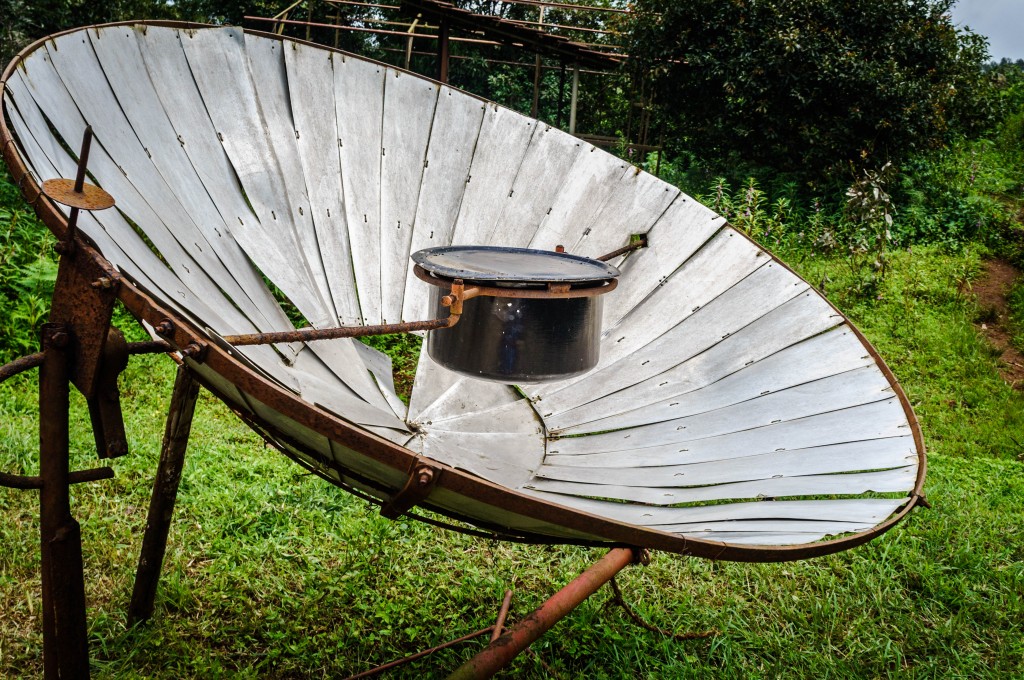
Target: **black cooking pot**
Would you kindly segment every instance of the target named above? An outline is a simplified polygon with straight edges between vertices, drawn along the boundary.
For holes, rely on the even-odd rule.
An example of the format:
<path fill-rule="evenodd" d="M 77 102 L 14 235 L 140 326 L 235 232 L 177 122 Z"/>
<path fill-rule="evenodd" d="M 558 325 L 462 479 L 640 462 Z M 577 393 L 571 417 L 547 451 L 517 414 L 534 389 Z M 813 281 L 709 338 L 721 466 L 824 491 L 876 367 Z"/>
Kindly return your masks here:
<path fill-rule="evenodd" d="M 454 246 L 422 250 L 413 255 L 419 277 L 433 286 L 432 305 L 438 319 L 448 315 L 448 306 L 441 300 L 451 293 L 453 284 L 462 281 L 466 294 L 460 319 L 454 326 L 430 332 L 427 342 L 428 356 L 441 365 L 462 375 L 502 383 L 536 383 L 556 381 L 587 372 L 598 363 L 602 313 L 601 295 L 614 289 L 619 272 L 615 267 L 599 261 L 564 253 L 516 248 L 473 246 Z"/>

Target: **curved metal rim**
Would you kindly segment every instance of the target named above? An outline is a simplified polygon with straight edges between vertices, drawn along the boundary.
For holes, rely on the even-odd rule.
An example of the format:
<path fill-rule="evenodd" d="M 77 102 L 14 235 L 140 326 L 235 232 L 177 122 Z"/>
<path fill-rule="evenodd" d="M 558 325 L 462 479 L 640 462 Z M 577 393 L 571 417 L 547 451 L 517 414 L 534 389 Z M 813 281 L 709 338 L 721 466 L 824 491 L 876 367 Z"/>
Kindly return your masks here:
<path fill-rule="evenodd" d="M 495 246 L 441 246 L 418 251 L 412 255 L 412 260 L 428 272 L 444 278 L 463 278 L 466 282 L 525 283 L 597 283 L 619 276 L 620 272 L 615 266 L 589 258 L 563 252 L 532 249 Z M 501 253 L 534 257 L 540 256 L 550 260 L 559 260 L 587 265 L 595 271 L 586 275 L 539 276 L 535 274 L 511 272 L 484 272 L 439 264 L 432 260 L 432 256 L 471 251 Z"/>
<path fill-rule="evenodd" d="M 787 546 L 749 546 L 694 539 L 612 520 L 523 494 L 442 464 L 438 487 L 516 514 L 555 523 L 575 531 L 603 537 L 609 544 L 629 545 L 706 558 L 746 562 L 779 562 L 828 555 L 860 545 L 882 535 L 905 517 L 920 500 L 925 473 L 925 450 L 919 424 L 901 387 L 874 348 L 842 312 L 836 309 L 875 359 L 903 405 L 918 448 L 919 464 L 917 483 L 901 509 L 873 529 L 827 541 Z M 290 419 L 405 474 L 417 461 L 417 455 L 372 433 L 363 430 L 307 402 L 236 361 L 185 319 L 181 319 L 117 274 L 103 257 L 80 238 L 78 252 L 105 266 L 119 280 L 118 297 L 135 316 L 154 325 L 166 319 L 174 319 L 173 345 L 182 348 L 194 343 L 207 347 L 203 363 L 238 387 Z M 39 39 L 18 53 L 0 76 L 0 152 L 16 184 L 39 217 L 60 238 L 68 230 L 64 216 L 48 201 L 38 201 L 42 194 L 18 152 L 5 116 L 6 82 L 15 68 L 48 40 L 84 30 L 113 26 L 159 26 L 181 29 L 216 28 L 212 25 L 169 21 L 127 21 L 74 28 Z M 258 31 L 245 31 L 255 35 L 300 43 L 360 59 L 364 58 L 337 49 Z M 790 268 L 759 244 L 754 243 L 790 272 Z M 423 505 L 448 517 L 453 514 L 430 505 L 429 501 Z"/>
<path fill-rule="evenodd" d="M 486 296 L 499 298 L 536 299 L 568 299 L 599 296 L 615 290 L 618 284 L 618 278 L 600 280 L 596 284 L 589 284 L 585 286 L 572 287 L 566 283 L 567 290 L 553 290 L 546 288 L 502 287 L 477 285 L 473 282 L 466 289 L 466 293 L 473 292 L 472 297 Z M 430 285 L 447 289 L 451 287 L 453 280 L 437 277 L 427 271 L 417 263 L 413 268 L 413 274 L 422 281 Z M 467 299 L 472 299 L 467 295 Z"/>

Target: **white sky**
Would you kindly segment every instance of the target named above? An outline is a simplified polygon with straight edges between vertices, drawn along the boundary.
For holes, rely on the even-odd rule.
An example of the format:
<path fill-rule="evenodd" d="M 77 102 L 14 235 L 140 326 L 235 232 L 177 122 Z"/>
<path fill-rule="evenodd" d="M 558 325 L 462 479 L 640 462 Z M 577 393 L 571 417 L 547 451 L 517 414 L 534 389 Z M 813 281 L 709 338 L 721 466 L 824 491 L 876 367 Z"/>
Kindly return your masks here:
<path fill-rule="evenodd" d="M 1024 0 L 959 0 L 952 10 L 954 24 L 968 26 L 976 33 L 986 36 L 989 40 L 989 50 L 993 59 L 999 60 L 1004 57 L 1015 59 L 1024 58 Z"/>

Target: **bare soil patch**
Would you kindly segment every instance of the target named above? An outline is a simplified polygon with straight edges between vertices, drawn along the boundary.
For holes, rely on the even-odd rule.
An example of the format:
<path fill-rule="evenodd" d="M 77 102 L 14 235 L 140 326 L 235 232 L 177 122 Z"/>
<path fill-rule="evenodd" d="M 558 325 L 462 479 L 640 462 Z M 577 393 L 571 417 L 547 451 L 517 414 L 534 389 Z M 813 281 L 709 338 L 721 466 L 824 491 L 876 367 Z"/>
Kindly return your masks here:
<path fill-rule="evenodd" d="M 1000 372 L 1005 380 L 1015 389 L 1024 391 L 1024 356 L 1011 342 L 1010 322 L 1007 297 L 1021 273 L 1011 264 L 1003 260 L 990 260 L 984 263 L 982 275 L 971 284 L 971 290 L 976 298 L 980 313 L 975 325 L 1000 354 Z"/>

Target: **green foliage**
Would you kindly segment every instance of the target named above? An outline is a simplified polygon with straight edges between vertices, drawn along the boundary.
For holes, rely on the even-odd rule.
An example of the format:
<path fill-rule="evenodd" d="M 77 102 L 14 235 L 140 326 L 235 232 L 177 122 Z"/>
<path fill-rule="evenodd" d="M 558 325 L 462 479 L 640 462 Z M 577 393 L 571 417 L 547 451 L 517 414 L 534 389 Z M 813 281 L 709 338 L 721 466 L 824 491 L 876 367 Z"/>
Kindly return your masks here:
<path fill-rule="evenodd" d="M 610 603 L 608 589 L 596 593 L 505 673 L 514 678 L 551 678 L 541 661 L 563 678 L 880 677 L 1016 678 L 1024 674 L 1024 545 L 1019 539 L 1024 511 L 1024 449 L 1013 441 L 1024 427 L 1024 402 L 995 373 L 995 358 L 970 325 L 974 306 L 955 287 L 963 275 L 977 272 L 978 251 L 947 253 L 934 247 L 897 252 L 880 300 L 853 301 L 847 310 L 890 362 L 918 412 L 930 452 L 926 490 L 935 510 L 919 510 L 883 538 L 842 554 L 784 565 L 727 563 L 658 554 L 649 567 L 631 567 L 618 578 L 626 599 L 648 622 L 678 632 L 719 630 L 712 638 L 679 643 L 639 628 Z M 75 486 L 74 513 L 83 525 L 93 678 L 342 677 L 492 624 L 505 587 L 514 589 L 510 622 L 518 621 L 600 556 L 602 550 L 503 544 L 456 535 L 413 522 L 383 520 L 375 509 L 307 474 L 273 451 L 207 392 L 200 399 L 152 623 L 127 630 L 124 621 L 174 370 L 172 361 L 156 356 L 134 358 L 121 382 L 131 454 L 116 461 L 114 480 Z M 35 494 L 0 488 L 0 628 L 3 632 L 0 677 L 41 675 L 41 636 Z M 0 387 L 0 471 L 36 473 L 35 379 L 28 374 Z M 478 640 L 393 671 L 394 678 L 442 677 L 482 647 Z M 96 466 L 84 401 L 74 396 L 72 418 L 73 468 Z M 835 282 L 830 294 L 840 300 L 847 266 L 835 258 L 807 256 L 799 270 L 812 281 L 826 272 Z M 781 253 L 798 261 L 802 250 Z"/>
<path fill-rule="evenodd" d="M 422 337 L 409 333 L 399 334 L 367 337 L 360 339 L 366 344 L 388 355 L 392 361 L 392 371 L 396 392 L 406 404 L 412 391 L 413 383 L 423 342 Z"/>
<path fill-rule="evenodd" d="M 1016 283 L 1011 290 L 1007 299 L 1013 342 L 1020 351 L 1024 352 L 1024 278 L 1020 278 Z"/>
<path fill-rule="evenodd" d="M 986 53 L 985 40 L 971 33 L 955 29 L 947 11 L 953 0 L 878 0 L 869 3 L 844 0 L 797 0 L 793 2 L 741 0 L 640 0 L 631 48 L 637 72 L 652 75 L 665 122 L 679 146 L 717 168 L 739 160 L 813 180 L 846 172 L 850 164 L 868 168 L 899 161 L 911 154 L 940 147 L 957 134 L 981 131 L 996 111 L 991 80 L 979 76 Z"/>
<path fill-rule="evenodd" d="M 6 169 L 0 169 L 0 306 L 4 311 L 3 322 L 0 326 L 0 363 L 37 350 L 39 329 L 47 317 L 57 269 L 56 258 L 52 247 L 55 241 L 48 231 L 23 204 L 18 191 L 8 180 Z"/>

